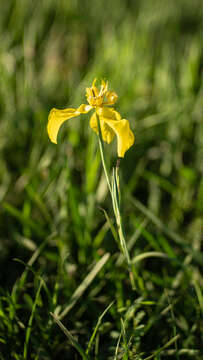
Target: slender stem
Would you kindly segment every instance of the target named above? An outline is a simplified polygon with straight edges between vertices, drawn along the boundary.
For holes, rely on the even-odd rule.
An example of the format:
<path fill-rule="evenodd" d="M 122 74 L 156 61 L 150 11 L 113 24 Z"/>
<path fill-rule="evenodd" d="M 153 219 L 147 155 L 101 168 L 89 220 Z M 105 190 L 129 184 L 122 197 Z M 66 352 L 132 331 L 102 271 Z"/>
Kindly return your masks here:
<path fill-rule="evenodd" d="M 112 197 L 112 191 L 109 177 L 106 165 L 106 163 L 104 155 L 104 147 L 102 138 L 100 122 L 98 117 L 96 113 L 97 120 L 97 124 L 99 133 L 98 140 L 99 138 L 100 155 L 101 154 L 102 163 L 104 170 L 104 171 L 106 178 L 109 190 L 111 194 Z"/>
<path fill-rule="evenodd" d="M 127 263 L 128 265 L 131 283 L 132 284 L 132 288 L 135 289 L 135 283 L 133 275 L 132 266 L 132 265 L 127 247 L 125 237 L 121 214 L 120 209 L 120 198 L 119 175 L 119 169 L 120 159 L 117 160 L 116 169 L 117 170 L 113 169 L 112 185 L 111 185 L 107 169 L 104 153 L 104 148 L 101 130 L 100 122 L 99 118 L 96 113 L 96 115 L 97 119 L 99 144 L 101 156 L 102 163 L 108 186 L 111 195 L 114 214 L 115 215 L 118 232 L 119 237 L 122 250 L 126 258 Z"/>
<path fill-rule="evenodd" d="M 114 169 L 113 174 L 113 176 L 115 189 L 116 190 L 112 193 L 115 194 L 115 200 L 116 204 L 117 214 L 115 214 L 118 230 L 120 240 L 122 249 L 125 256 L 128 264 L 129 272 L 132 288 L 134 289 L 136 288 L 135 283 L 134 276 L 133 265 L 131 261 L 126 243 L 125 236 L 125 235 L 120 208 L 120 197 L 119 178 L 119 173 L 118 162 L 117 160 L 116 172 Z"/>
<path fill-rule="evenodd" d="M 100 151 L 102 163 L 104 171 L 108 186 L 109 190 L 111 195 L 113 208 L 115 216 L 116 216 L 116 211 L 114 198 L 111 183 L 109 177 L 107 168 L 106 163 L 104 152 L 104 147 L 101 130 L 100 122 L 99 118 L 96 113 L 98 130 L 99 134 L 98 133 L 99 145 Z"/>

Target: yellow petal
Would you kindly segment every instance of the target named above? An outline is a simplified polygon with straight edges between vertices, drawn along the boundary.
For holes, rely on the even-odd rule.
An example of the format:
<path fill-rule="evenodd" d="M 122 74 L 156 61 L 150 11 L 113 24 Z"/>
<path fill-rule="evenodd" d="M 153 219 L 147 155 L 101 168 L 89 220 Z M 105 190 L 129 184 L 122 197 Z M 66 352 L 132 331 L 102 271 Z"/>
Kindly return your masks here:
<path fill-rule="evenodd" d="M 100 95 L 99 94 L 99 90 L 95 85 L 95 84 L 97 81 L 97 79 L 95 78 L 92 84 L 92 87 L 91 88 L 93 89 L 95 97 L 96 96 Z"/>
<path fill-rule="evenodd" d="M 134 135 L 130 128 L 128 120 L 124 119 L 117 121 L 106 119 L 103 118 L 103 119 L 108 126 L 114 131 L 117 137 L 117 147 L 118 157 L 124 158 L 125 153 L 134 143 Z"/>
<path fill-rule="evenodd" d="M 110 120 L 121 120 L 121 116 L 117 111 L 112 108 L 104 107 L 100 108 L 98 108 L 97 111 L 96 111 L 99 117 L 108 118 Z"/>
<path fill-rule="evenodd" d="M 100 116 L 100 122 L 101 132 L 103 140 L 109 144 L 113 139 L 115 135 L 114 131 L 108 125 Z M 94 132 L 95 131 L 98 135 L 99 134 L 97 122 L 97 116 L 95 112 L 91 117 L 90 122 L 90 126 Z"/>
<path fill-rule="evenodd" d="M 114 121 L 121 120 L 121 115 L 116 111 L 112 108 L 102 107 L 104 108 L 98 108 L 96 111 L 92 116 L 90 120 L 90 126 L 98 135 L 98 130 L 96 113 L 100 120 L 100 122 L 101 132 L 103 140 L 109 144 L 114 138 L 115 134 L 111 127 L 109 127 L 105 119 Z"/>
<path fill-rule="evenodd" d="M 59 129 L 64 122 L 69 119 L 80 115 L 81 114 L 89 112 L 92 108 L 92 106 L 83 104 L 77 109 L 69 108 L 62 110 L 61 110 L 54 108 L 50 111 L 48 119 L 47 131 L 50 139 L 53 143 L 57 143 L 57 136 Z"/>
<path fill-rule="evenodd" d="M 96 77 L 93 81 L 91 88 L 86 88 L 86 94 L 87 98 L 92 98 L 92 97 L 94 98 L 98 96 L 99 95 L 99 91 L 97 87 L 96 88 L 95 84 L 97 80 Z"/>
<path fill-rule="evenodd" d="M 105 95 L 107 100 L 105 104 L 107 105 L 111 105 L 115 104 L 116 100 L 117 102 L 118 97 L 116 93 L 112 91 L 107 91 Z"/>
<path fill-rule="evenodd" d="M 86 94 L 87 100 L 89 104 L 95 107 L 103 106 L 103 104 L 111 105 L 110 104 L 112 103 L 107 104 L 104 100 L 106 92 L 107 94 L 108 83 L 102 80 L 100 88 L 100 90 L 95 86 L 97 79 L 95 78 L 92 84 L 91 88 L 86 88 Z"/>
<path fill-rule="evenodd" d="M 92 108 L 92 106 L 90 105 L 85 104 L 81 104 L 77 110 L 79 113 L 80 114 L 84 114 L 89 112 Z"/>
<path fill-rule="evenodd" d="M 94 112 L 90 119 L 90 126 L 94 132 L 95 131 L 97 134 L 97 135 L 99 134 L 97 122 L 97 117 L 95 112 Z"/>
<path fill-rule="evenodd" d="M 108 87 L 108 82 L 105 82 L 102 78 L 101 82 L 101 86 L 102 84 L 103 88 L 107 89 Z"/>
<path fill-rule="evenodd" d="M 100 94 L 101 92 L 104 96 L 107 92 L 108 86 L 108 82 L 105 82 L 103 79 L 101 82 Z"/>

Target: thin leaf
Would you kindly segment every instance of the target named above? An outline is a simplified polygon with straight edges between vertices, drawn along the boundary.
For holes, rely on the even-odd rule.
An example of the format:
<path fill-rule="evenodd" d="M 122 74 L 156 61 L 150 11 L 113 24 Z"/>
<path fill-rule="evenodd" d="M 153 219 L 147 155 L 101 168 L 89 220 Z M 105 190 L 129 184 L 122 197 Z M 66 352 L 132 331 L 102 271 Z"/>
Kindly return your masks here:
<path fill-rule="evenodd" d="M 88 347 L 86 351 L 86 354 L 89 354 L 90 350 L 91 350 L 92 344 L 98 330 L 102 320 L 104 316 L 115 301 L 112 301 L 104 311 L 98 319 L 98 320 L 93 333 L 88 344 Z"/>
<path fill-rule="evenodd" d="M 83 360 L 89 360 L 88 356 L 87 355 L 80 345 L 71 334 L 68 330 L 62 323 L 57 316 L 52 313 L 50 313 L 54 320 L 61 329 L 63 332 L 67 337 L 71 343 L 74 348 L 79 352 L 82 357 Z"/>
<path fill-rule="evenodd" d="M 58 317 L 58 319 L 63 319 L 72 308 L 83 294 L 87 288 L 94 279 L 98 273 L 109 259 L 110 255 L 109 253 L 106 253 L 99 261 L 94 267 L 91 271 L 85 278 L 73 294 L 70 300 L 68 305 L 62 312 Z"/>

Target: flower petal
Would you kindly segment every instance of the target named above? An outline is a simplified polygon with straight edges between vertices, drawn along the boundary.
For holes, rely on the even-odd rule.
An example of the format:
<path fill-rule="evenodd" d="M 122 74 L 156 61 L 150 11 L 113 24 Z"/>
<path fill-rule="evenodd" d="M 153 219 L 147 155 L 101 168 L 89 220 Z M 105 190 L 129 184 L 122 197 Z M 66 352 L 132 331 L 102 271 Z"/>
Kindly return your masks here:
<path fill-rule="evenodd" d="M 107 100 L 105 104 L 107 105 L 111 105 L 115 104 L 116 100 L 117 102 L 118 96 L 115 92 L 111 91 L 107 91 L 105 95 Z"/>
<path fill-rule="evenodd" d="M 59 129 L 64 122 L 69 119 L 80 115 L 89 112 L 92 108 L 92 106 L 83 104 L 77 109 L 69 108 L 62 110 L 61 110 L 54 108 L 50 111 L 48 119 L 47 131 L 50 139 L 53 143 L 57 143 L 57 136 Z"/>
<path fill-rule="evenodd" d="M 92 108 L 92 106 L 90 105 L 85 104 L 81 104 L 77 110 L 81 113 L 79 114 L 84 114 L 89 112 Z"/>
<path fill-rule="evenodd" d="M 86 88 L 86 94 L 87 100 L 89 99 L 90 103 L 92 99 L 99 96 L 99 91 L 97 87 L 96 88 L 95 84 L 97 81 L 96 77 L 93 81 L 91 88 Z"/>
<path fill-rule="evenodd" d="M 102 106 L 105 104 L 104 97 L 105 99 L 105 94 L 109 92 L 107 91 L 108 85 L 108 83 L 103 80 L 102 80 L 100 88 L 100 90 L 95 86 L 97 79 L 95 78 L 92 84 L 91 88 L 86 88 L 86 94 L 87 100 L 89 104 L 95 107 Z M 110 105 L 111 103 L 107 104 Z M 111 98 L 112 100 L 112 97 Z"/>
<path fill-rule="evenodd" d="M 114 131 L 108 125 L 100 116 L 100 122 L 101 132 L 103 140 L 109 144 L 113 139 L 115 135 Z M 95 112 L 91 117 L 90 122 L 90 126 L 94 132 L 95 131 L 98 135 L 99 134 L 97 120 L 97 116 Z"/>
<path fill-rule="evenodd" d="M 97 118 L 96 115 L 98 116 L 100 120 L 100 124 L 102 136 L 103 140 L 109 144 L 114 138 L 115 134 L 114 130 L 107 124 L 106 119 L 114 121 L 121 120 L 121 115 L 116 111 L 112 108 L 108 108 L 104 107 L 102 108 L 98 108 L 94 114 L 92 116 L 90 120 L 90 127 L 98 134 Z"/>
<path fill-rule="evenodd" d="M 95 94 L 95 96 L 98 96 L 99 94 L 99 90 L 98 89 L 95 85 L 96 81 L 97 83 L 97 79 L 96 77 L 93 81 L 91 89 L 93 89 L 93 90 Z"/>
<path fill-rule="evenodd" d="M 120 120 L 122 119 L 120 114 L 115 110 L 113 109 L 115 108 L 102 107 L 100 108 L 98 108 L 97 111 L 98 116 L 104 118 L 108 118 L 110 120 Z"/>
<path fill-rule="evenodd" d="M 117 137 L 117 147 L 118 157 L 124 158 L 125 153 L 134 143 L 134 135 L 130 128 L 130 126 L 128 120 L 124 119 L 117 121 L 106 119 L 107 118 L 103 119 L 108 126 L 114 131 Z"/>
<path fill-rule="evenodd" d="M 99 134 L 97 122 L 97 117 L 95 112 L 94 112 L 90 119 L 90 125 L 91 129 L 97 133 L 97 135 Z"/>

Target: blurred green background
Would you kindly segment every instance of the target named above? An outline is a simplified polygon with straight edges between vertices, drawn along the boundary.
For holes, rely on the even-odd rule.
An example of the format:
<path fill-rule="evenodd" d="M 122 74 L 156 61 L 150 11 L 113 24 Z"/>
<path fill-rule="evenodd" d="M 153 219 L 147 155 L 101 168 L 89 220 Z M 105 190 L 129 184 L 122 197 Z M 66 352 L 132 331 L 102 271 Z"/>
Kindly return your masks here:
<path fill-rule="evenodd" d="M 169 341 L 176 333 L 181 334 L 177 348 L 201 351 L 203 325 L 201 317 L 203 313 L 201 233 L 202 229 L 203 193 L 203 2 L 196 0 L 163 1 L 131 0 L 93 1 L 11 0 L 0 2 L 0 211 L 0 281 L 1 285 L 0 316 L 0 343 L 1 359 L 65 359 L 80 359 L 60 331 L 52 322 L 49 313 L 59 307 L 65 307 L 74 291 L 104 253 L 111 252 L 111 258 L 64 321 L 85 347 L 99 316 L 112 300 L 116 300 L 98 337 L 99 344 L 91 358 L 100 359 L 112 359 L 120 330 L 120 317 L 126 318 L 126 331 L 132 339 L 129 345 L 129 354 L 125 356 L 125 340 L 120 349 L 120 358 L 142 359 Z M 46 130 L 47 118 L 51 108 L 76 107 L 85 102 L 85 87 L 89 86 L 95 77 L 108 80 L 110 88 L 119 95 L 116 109 L 129 121 L 135 135 L 135 144 L 127 153 L 121 165 L 122 208 L 127 237 L 132 239 L 131 257 L 150 251 L 162 251 L 177 261 L 152 258 L 137 263 L 138 285 L 136 293 L 131 291 L 125 262 L 115 267 L 120 253 L 101 208 L 105 208 L 113 222 L 111 204 L 101 166 L 96 135 L 89 127 L 88 115 L 70 120 L 60 130 L 57 147 L 49 141 Z M 28 323 L 39 284 L 38 277 L 43 276 L 48 291 L 42 290 L 35 313 L 28 346 L 28 355 L 23 354 Z M 116 163 L 116 142 L 105 147 L 110 168 Z M 139 297 L 155 303 L 143 306 L 136 303 L 132 317 L 127 312 Z M 37 255 L 23 281 L 19 280 L 26 269 L 25 265 L 37 250 Z M 161 313 L 171 302 L 174 306 L 174 317 L 169 312 L 163 319 Z M 142 320 L 143 329 L 138 332 L 139 316 Z M 192 358 L 201 359 L 194 351 Z M 162 298 L 166 288 L 169 295 Z M 190 355 L 180 353 L 181 359 Z"/>

